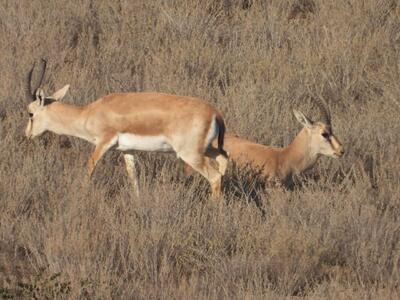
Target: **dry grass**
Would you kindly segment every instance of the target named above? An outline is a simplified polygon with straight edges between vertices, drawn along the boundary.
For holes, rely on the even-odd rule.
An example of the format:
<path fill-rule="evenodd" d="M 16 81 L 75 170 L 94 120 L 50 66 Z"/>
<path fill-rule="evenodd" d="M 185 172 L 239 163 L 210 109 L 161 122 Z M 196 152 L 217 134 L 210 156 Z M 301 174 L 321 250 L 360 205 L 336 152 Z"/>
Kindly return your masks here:
<path fill-rule="evenodd" d="M 19 1 L 5 0 L 0 2 L 0 291 L 1 297 L 72 298 L 179 298 L 263 298 L 286 299 L 297 296 L 313 299 L 344 299 L 399 298 L 400 244 L 400 121 L 400 6 L 393 0 L 241 1 L 237 0 L 115 1 Z M 199 177 L 185 179 L 173 156 L 142 153 L 140 179 L 145 191 L 139 199 L 133 193 L 117 153 L 108 153 L 96 169 L 93 183 L 86 183 L 84 167 L 92 146 L 82 141 L 48 134 L 34 141 L 27 141 L 22 134 L 27 118 L 24 89 L 27 71 L 41 56 L 49 60 L 46 89 L 51 91 L 68 83 L 72 85 L 67 103 L 84 104 L 113 91 L 157 91 L 198 96 L 211 102 L 225 115 L 229 130 L 265 144 L 286 145 L 300 128 L 290 112 L 293 106 L 317 118 L 319 112 L 311 99 L 324 97 L 331 107 L 335 132 L 346 147 L 347 153 L 342 160 L 323 159 L 292 191 L 272 190 L 266 195 L 243 175 L 232 169 L 224 180 L 226 204 L 218 208 L 210 199 L 207 184 Z M 265 210 L 264 218 L 253 201 L 257 198 Z"/>

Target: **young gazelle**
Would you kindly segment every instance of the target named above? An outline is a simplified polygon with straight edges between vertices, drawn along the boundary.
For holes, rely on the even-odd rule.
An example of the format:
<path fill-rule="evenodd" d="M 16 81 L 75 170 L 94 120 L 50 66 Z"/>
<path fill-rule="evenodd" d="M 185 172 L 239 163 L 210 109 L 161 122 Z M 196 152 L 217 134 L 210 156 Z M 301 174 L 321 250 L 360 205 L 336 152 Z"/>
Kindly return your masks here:
<path fill-rule="evenodd" d="M 284 182 L 291 177 L 291 175 L 300 173 L 312 167 L 315 163 L 320 155 L 338 158 L 344 154 L 343 146 L 333 134 L 329 112 L 323 110 L 324 122 L 314 122 L 299 111 L 294 110 L 295 118 L 304 126 L 289 146 L 282 148 L 272 147 L 259 144 L 250 141 L 233 135 L 225 135 L 224 149 L 228 152 L 229 160 L 233 162 L 240 168 L 248 167 L 257 172 L 269 182 L 275 181 Z M 190 173 L 190 168 L 185 164 L 185 174 Z"/>
<path fill-rule="evenodd" d="M 137 189 L 138 185 L 134 162 L 133 150 L 168 152 L 173 151 L 184 161 L 208 180 L 211 186 L 213 197 L 219 197 L 221 188 L 221 177 L 225 172 L 227 161 L 226 153 L 223 149 L 225 127 L 223 119 L 218 111 L 206 102 L 196 98 L 158 93 L 118 93 L 105 96 L 85 106 L 78 107 L 60 102 L 68 90 L 69 84 L 56 92 L 52 96 L 46 97 L 40 85 L 43 78 L 46 65 L 44 61 L 42 75 L 38 87 L 32 94 L 31 79 L 34 66 L 29 74 L 28 87 L 32 102 L 28 105 L 29 119 L 25 132 L 28 138 L 36 137 L 47 131 L 81 138 L 95 145 L 95 149 L 88 162 L 88 173 L 90 177 L 98 161 L 109 149 L 114 148 L 123 152 L 128 174 Z M 205 157 L 215 158 L 219 165 L 219 170 L 215 169 Z M 214 149 L 211 143 L 217 138 L 217 145 Z"/>

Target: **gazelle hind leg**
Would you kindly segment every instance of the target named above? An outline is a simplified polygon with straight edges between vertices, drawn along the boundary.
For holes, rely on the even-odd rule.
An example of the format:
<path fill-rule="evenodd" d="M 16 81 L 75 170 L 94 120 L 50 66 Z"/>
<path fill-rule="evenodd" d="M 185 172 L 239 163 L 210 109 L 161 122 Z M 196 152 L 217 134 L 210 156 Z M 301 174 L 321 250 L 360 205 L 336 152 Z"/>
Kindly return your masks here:
<path fill-rule="evenodd" d="M 134 188 L 136 194 L 138 197 L 140 193 L 139 184 L 135 163 L 134 155 L 130 154 L 123 154 L 127 172 L 129 177 L 130 178 Z"/>
<path fill-rule="evenodd" d="M 208 157 L 216 160 L 218 164 L 218 168 L 219 172 L 221 175 L 225 175 L 226 170 L 228 165 L 228 157 L 220 152 L 219 150 L 210 145 L 206 150 L 206 151 L 205 155 Z"/>
<path fill-rule="evenodd" d="M 208 180 L 209 184 L 211 185 L 212 195 L 213 198 L 220 198 L 221 194 L 221 179 L 222 175 L 214 168 L 212 167 L 207 159 L 199 154 L 180 154 L 179 156 L 189 165 L 195 170 Z"/>
<path fill-rule="evenodd" d="M 210 158 L 216 160 L 218 164 L 218 170 L 221 175 L 225 175 L 228 164 L 228 158 L 225 154 L 220 154 L 218 150 L 214 148 L 208 148 L 206 152 L 206 156 L 205 158 L 208 162 Z M 190 176 L 193 172 L 193 171 L 192 167 L 188 164 L 184 162 L 183 163 L 183 172 L 185 176 Z"/>

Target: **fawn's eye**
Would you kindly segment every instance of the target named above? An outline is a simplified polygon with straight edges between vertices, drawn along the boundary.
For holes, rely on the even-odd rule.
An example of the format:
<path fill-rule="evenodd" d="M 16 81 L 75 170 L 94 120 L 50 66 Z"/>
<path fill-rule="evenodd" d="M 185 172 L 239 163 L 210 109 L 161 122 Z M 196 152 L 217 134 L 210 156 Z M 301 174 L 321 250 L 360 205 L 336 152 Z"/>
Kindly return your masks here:
<path fill-rule="evenodd" d="M 29 113 L 29 117 L 32 118 L 33 117 L 33 113 Z"/>
<path fill-rule="evenodd" d="M 325 133 L 322 133 L 322 137 L 326 139 L 329 139 L 329 135 L 330 136 L 327 132 L 323 132 Z"/>

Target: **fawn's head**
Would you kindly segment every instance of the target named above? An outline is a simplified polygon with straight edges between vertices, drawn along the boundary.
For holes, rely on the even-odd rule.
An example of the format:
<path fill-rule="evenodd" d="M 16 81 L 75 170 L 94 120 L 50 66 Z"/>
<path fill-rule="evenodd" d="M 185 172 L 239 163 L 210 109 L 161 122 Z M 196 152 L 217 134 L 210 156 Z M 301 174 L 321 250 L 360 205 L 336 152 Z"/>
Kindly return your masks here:
<path fill-rule="evenodd" d="M 342 145 L 336 136 L 332 132 L 332 128 L 329 114 L 324 115 L 324 121 L 315 122 L 306 116 L 301 112 L 293 109 L 294 114 L 296 118 L 303 126 L 307 130 L 310 141 L 310 146 L 313 150 L 313 152 L 319 154 L 337 158 L 342 156 L 344 154 L 344 150 Z"/>

